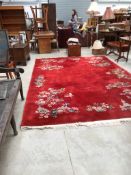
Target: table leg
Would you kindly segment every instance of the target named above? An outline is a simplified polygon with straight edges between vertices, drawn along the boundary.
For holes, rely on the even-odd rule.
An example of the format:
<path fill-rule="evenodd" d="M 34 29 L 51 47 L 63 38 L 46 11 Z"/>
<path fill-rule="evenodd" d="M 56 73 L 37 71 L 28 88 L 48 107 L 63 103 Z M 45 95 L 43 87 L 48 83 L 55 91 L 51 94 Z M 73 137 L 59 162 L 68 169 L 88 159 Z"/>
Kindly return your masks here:
<path fill-rule="evenodd" d="M 24 100 L 23 89 L 22 85 L 21 83 L 20 91 L 21 99 Z"/>
<path fill-rule="evenodd" d="M 11 125 L 14 132 L 15 137 L 17 134 L 18 136 L 18 132 L 16 127 L 16 123 L 14 117 L 14 115 L 12 115 L 11 121 Z"/>

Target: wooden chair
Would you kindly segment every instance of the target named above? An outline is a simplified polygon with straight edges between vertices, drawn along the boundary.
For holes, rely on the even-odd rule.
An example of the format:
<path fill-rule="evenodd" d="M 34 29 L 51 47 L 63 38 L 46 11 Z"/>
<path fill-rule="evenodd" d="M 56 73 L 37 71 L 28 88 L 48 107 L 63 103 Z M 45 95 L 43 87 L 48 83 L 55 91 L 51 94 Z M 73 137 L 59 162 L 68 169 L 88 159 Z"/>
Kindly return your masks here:
<path fill-rule="evenodd" d="M 45 25 L 45 30 L 49 31 L 47 30 L 49 30 L 48 23 L 48 6 L 45 5 L 43 8 L 35 6 L 36 7 L 30 6 L 30 7 L 33 15 L 35 27 L 35 30 L 36 32 L 39 31 L 39 24 Z M 42 16 L 44 13 L 44 17 L 38 17 L 38 14 L 40 12 Z"/>
<path fill-rule="evenodd" d="M 129 39 L 127 42 L 126 40 L 126 42 L 120 39 L 117 41 L 115 41 L 107 42 L 107 47 L 109 50 L 110 51 L 106 54 L 110 55 L 109 54 L 113 53 L 119 57 L 115 60 L 118 61 L 122 58 L 126 60 L 127 62 L 128 60 L 129 53 L 130 49 L 130 45 L 131 41 L 130 42 L 130 37 L 128 35 Z"/>
<path fill-rule="evenodd" d="M 33 31 L 26 31 L 26 34 L 27 42 L 31 51 L 32 49 L 33 51 L 36 50 L 37 44 L 37 40 L 33 35 Z"/>

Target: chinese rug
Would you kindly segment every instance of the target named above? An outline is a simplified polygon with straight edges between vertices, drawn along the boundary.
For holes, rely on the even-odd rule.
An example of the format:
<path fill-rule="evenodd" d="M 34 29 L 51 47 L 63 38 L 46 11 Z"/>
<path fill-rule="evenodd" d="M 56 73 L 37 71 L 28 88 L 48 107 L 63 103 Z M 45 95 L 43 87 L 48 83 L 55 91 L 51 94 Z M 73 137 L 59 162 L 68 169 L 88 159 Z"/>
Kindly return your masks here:
<path fill-rule="evenodd" d="M 35 126 L 52 125 L 83 122 L 114 119 L 127 118 L 131 118 L 131 75 L 104 56 L 91 56 L 89 57 L 72 57 L 60 58 L 38 59 L 36 61 L 25 105 L 21 126 Z"/>

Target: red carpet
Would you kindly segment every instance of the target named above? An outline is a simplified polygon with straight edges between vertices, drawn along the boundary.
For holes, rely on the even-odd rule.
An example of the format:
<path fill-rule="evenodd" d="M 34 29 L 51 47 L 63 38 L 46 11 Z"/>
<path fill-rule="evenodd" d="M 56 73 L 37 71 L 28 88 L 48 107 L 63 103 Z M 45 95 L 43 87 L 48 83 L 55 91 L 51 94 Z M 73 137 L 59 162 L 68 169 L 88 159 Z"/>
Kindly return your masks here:
<path fill-rule="evenodd" d="M 96 57 L 92 56 L 92 57 L 57 58 L 43 59 L 37 59 L 35 65 L 29 89 L 26 102 L 21 126 L 39 126 L 46 125 L 65 124 L 69 123 L 82 122 L 104 120 L 126 118 L 131 117 L 131 75 L 127 72 L 110 61 L 105 57 Z"/>

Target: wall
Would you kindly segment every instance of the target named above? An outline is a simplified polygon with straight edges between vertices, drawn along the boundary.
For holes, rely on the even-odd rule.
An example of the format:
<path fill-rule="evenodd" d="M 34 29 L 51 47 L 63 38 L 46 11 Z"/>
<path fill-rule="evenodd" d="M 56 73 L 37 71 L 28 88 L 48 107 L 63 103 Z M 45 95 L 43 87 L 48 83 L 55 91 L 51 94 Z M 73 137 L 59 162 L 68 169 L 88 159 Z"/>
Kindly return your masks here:
<path fill-rule="evenodd" d="M 72 10 L 73 8 L 77 10 L 78 12 L 79 17 L 82 17 L 84 22 L 85 21 L 86 21 L 89 16 L 86 14 L 86 10 L 87 10 L 90 4 L 91 0 L 58 0 L 49 0 L 50 3 L 56 3 L 57 19 L 58 20 L 64 20 L 65 22 L 65 24 L 67 24 L 71 17 Z M 42 1 L 43 2 L 47 2 L 47 0 L 32 0 L 28 1 L 24 0 L 4 0 L 7 1 L 14 1 L 14 3 L 12 2 L 7 3 L 6 5 L 15 5 L 13 4 L 20 5 L 25 5 L 25 9 L 27 12 L 28 10 L 31 17 L 32 15 L 30 9 L 30 5 L 36 5 L 34 4 L 40 5 Z M 127 8 L 130 4 L 131 7 L 131 3 L 100 3 L 100 2 L 98 3 L 101 14 L 103 14 L 107 6 L 111 6 L 113 8 L 121 8 L 119 7 L 125 8 L 123 7 Z"/>
<path fill-rule="evenodd" d="M 56 3 L 57 15 L 57 19 L 60 20 L 64 20 L 66 24 L 71 18 L 72 13 L 72 9 L 76 9 L 78 13 L 79 17 L 81 17 L 84 19 L 82 20 L 87 20 L 87 16 L 86 11 L 89 6 L 90 2 L 90 0 L 71 0 L 73 1 L 69 0 L 50 0 L 50 2 L 52 2 Z"/>
<path fill-rule="evenodd" d="M 64 20 L 66 24 L 67 24 L 71 17 L 71 12 L 73 8 L 77 10 L 78 11 L 78 15 L 83 18 L 83 21 L 86 21 L 89 16 L 86 14 L 86 10 L 87 10 L 91 2 L 91 0 L 71 0 L 73 1 L 69 0 L 50 0 L 50 4 L 52 1 L 52 3 L 56 3 L 57 15 L 57 19 L 60 20 Z M 104 12 L 106 7 L 109 6 L 111 6 L 113 8 L 126 8 L 130 5 L 131 7 L 131 3 L 127 2 L 129 3 L 124 2 L 126 3 L 117 3 L 119 2 L 115 3 L 116 2 L 110 3 L 102 3 L 98 2 L 100 13 L 102 16 Z"/>
<path fill-rule="evenodd" d="M 129 8 L 127 7 L 131 6 L 131 3 L 127 2 L 129 3 L 117 3 L 113 2 L 115 3 L 98 3 L 99 5 L 99 9 L 100 7 L 101 14 L 103 14 L 105 10 L 105 8 L 109 6 L 110 7 L 113 9 L 122 8 Z"/>
<path fill-rule="evenodd" d="M 79 17 L 83 17 L 83 20 L 87 20 L 87 17 L 86 10 L 89 6 L 90 2 L 90 0 L 71 0 L 73 1 L 69 0 L 49 0 L 50 3 L 56 3 L 57 17 L 58 20 L 64 20 L 66 24 L 67 22 L 68 24 L 68 22 L 71 18 L 72 13 L 72 9 L 76 9 L 78 12 Z M 27 12 L 28 10 L 30 15 L 31 15 L 29 6 L 32 4 L 34 5 L 35 4 L 40 4 L 42 2 L 48 2 L 45 0 L 30 0 L 29 2 L 29 0 L 25 2 L 25 0 L 4 0 L 7 1 L 11 1 L 7 3 L 4 3 L 4 5 L 25 5 L 25 8 Z M 15 2 L 10 2 L 13 1 Z"/>

